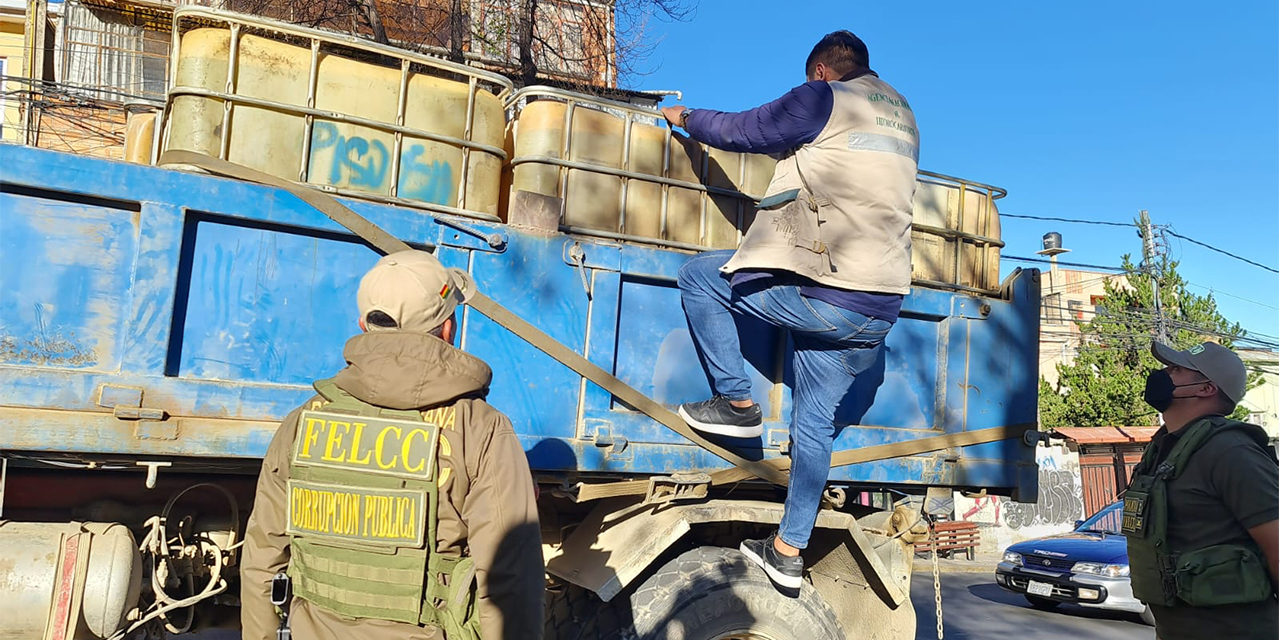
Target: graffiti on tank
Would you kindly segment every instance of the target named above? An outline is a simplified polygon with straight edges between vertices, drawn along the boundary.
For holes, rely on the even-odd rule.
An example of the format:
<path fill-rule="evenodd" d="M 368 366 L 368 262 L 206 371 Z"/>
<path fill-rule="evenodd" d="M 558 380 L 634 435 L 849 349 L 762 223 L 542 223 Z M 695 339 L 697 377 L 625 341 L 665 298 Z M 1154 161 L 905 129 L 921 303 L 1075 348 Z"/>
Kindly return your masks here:
<path fill-rule="evenodd" d="M 316 121 L 313 125 L 310 174 L 314 180 L 337 186 L 344 186 L 368 191 L 386 193 L 390 176 L 390 152 L 383 141 L 356 136 L 343 136 L 334 123 Z M 449 204 L 453 189 L 452 169 L 449 163 L 438 160 L 427 161 L 422 158 L 426 148 L 420 144 L 415 144 L 402 151 L 397 192 L 399 197 L 437 204 Z"/>
<path fill-rule="evenodd" d="M 385 144 L 378 140 L 371 141 L 359 136 L 341 136 L 335 124 L 324 122 L 316 122 L 313 126 L 313 135 L 311 147 L 312 165 L 316 163 L 319 152 L 332 148 L 332 159 L 329 164 L 328 182 L 335 185 L 344 183 L 353 187 L 367 187 L 375 190 L 384 184 L 388 170 L 390 154 Z"/>
<path fill-rule="evenodd" d="M 436 204 L 448 204 L 453 186 L 452 179 L 452 171 L 449 163 L 433 159 L 429 164 L 420 158 L 425 151 L 423 145 L 415 144 L 402 152 L 398 193 L 400 197 L 420 200 Z"/>
<path fill-rule="evenodd" d="M 1026 504 L 1004 499 L 1003 508 L 1005 522 L 1008 527 L 1015 530 L 1027 527 L 1041 525 L 1070 525 L 1083 516 L 1083 505 L 1078 475 L 1067 471 L 1046 468 L 1042 466 L 1039 472 L 1039 496 L 1036 504 Z"/>

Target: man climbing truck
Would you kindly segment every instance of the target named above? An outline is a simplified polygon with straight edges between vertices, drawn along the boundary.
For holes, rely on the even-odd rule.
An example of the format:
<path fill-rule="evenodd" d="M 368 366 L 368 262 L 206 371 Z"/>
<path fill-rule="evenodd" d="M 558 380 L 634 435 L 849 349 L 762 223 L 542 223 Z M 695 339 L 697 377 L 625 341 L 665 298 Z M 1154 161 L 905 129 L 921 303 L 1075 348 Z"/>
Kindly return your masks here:
<path fill-rule="evenodd" d="M 693 427 L 705 433 L 753 438 L 762 435 L 760 406 L 751 399 L 734 319 L 748 315 L 787 332 L 794 346 L 794 398 L 789 433 L 793 465 L 782 523 L 767 539 L 742 541 L 740 550 L 783 588 L 799 589 L 805 571 L 802 550 L 806 548 L 829 472 L 836 409 L 858 378 L 876 363 L 885 339 L 897 318 L 910 284 L 912 199 L 916 188 L 919 135 L 907 101 L 870 69 L 867 45 L 847 30 L 824 35 L 804 63 L 807 82 L 773 103 L 737 114 L 664 107 L 667 122 L 684 127 L 695 140 L 723 150 L 782 155 L 764 198 L 757 207 L 756 218 L 736 251 L 706 252 L 686 262 L 679 273 L 682 301 L 698 353 L 716 394 L 709 400 L 682 404 L 678 412 Z M 895 118 L 907 123 L 900 127 L 884 126 Z"/>
<path fill-rule="evenodd" d="M 792 344 L 768 326 L 746 323 L 738 330 L 753 398 L 761 408 L 761 436 L 748 441 L 707 437 L 690 428 L 673 409 L 710 396 L 680 304 L 678 271 L 694 254 L 737 247 L 773 170 L 769 157 L 710 149 L 669 129 L 654 110 L 543 87 L 513 88 L 503 77 L 420 54 L 353 42 L 328 33 L 200 7 L 175 10 L 174 73 L 156 127 L 153 161 L 139 165 L 7 144 L 0 168 L 0 316 L 1 598 L 24 605 L 0 619 L 0 635 L 90 637 L 235 628 L 243 532 L 263 458 L 281 418 L 314 396 L 313 379 L 341 369 L 360 277 L 383 255 L 409 248 L 430 250 L 445 267 L 467 272 L 478 288 L 455 327 L 457 348 L 494 365 L 487 402 L 509 418 L 533 474 L 547 575 L 546 638 L 590 638 L 627 630 L 646 638 L 679 628 L 689 637 L 914 637 L 915 617 L 909 600 L 911 544 L 928 534 L 918 500 L 928 491 L 979 490 L 1035 499 L 1034 437 L 1039 289 L 1038 272 L 1018 270 L 1000 281 L 998 200 L 1003 190 L 921 171 L 912 203 L 912 287 L 879 355 L 837 409 L 831 468 L 806 553 L 806 570 L 798 593 L 784 595 L 736 547 L 779 527 L 791 459 L 787 419 L 793 408 Z M 335 154 L 338 137 L 347 149 L 385 149 L 389 161 L 381 174 Z M 429 109 L 454 104 L 466 118 L 438 118 Z M 452 168 L 426 175 L 422 165 Z"/>

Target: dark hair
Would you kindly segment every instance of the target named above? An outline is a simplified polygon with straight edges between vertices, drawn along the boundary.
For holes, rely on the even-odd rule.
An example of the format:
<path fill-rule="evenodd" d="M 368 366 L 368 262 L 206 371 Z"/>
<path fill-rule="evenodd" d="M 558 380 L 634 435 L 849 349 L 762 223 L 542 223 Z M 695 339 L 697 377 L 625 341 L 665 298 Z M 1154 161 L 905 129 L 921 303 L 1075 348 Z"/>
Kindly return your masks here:
<path fill-rule="evenodd" d="M 386 328 L 397 328 L 398 324 L 394 319 L 384 312 L 379 310 L 372 310 L 366 316 L 366 322 L 370 325 Z"/>
<path fill-rule="evenodd" d="M 846 30 L 840 30 L 825 35 L 815 46 L 806 60 L 806 76 L 812 76 L 817 64 L 822 63 L 843 76 L 859 68 L 869 67 L 869 55 L 866 45 L 854 34 Z"/>

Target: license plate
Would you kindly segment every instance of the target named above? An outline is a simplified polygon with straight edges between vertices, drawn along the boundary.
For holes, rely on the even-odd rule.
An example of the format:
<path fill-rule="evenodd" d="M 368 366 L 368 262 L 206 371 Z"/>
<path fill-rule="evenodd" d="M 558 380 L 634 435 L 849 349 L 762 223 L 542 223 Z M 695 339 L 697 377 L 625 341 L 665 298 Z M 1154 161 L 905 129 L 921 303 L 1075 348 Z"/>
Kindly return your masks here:
<path fill-rule="evenodd" d="M 1027 593 L 1033 595 L 1047 597 L 1052 595 L 1053 591 L 1053 586 L 1052 584 L 1035 581 L 1029 581 L 1027 588 Z"/>

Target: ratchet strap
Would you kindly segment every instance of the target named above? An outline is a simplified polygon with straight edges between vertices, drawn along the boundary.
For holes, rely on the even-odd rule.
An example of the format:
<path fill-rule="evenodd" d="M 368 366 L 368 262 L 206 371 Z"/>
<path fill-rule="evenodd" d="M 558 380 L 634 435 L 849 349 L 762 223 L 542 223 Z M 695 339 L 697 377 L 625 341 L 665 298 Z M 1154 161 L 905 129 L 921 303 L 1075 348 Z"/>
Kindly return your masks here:
<path fill-rule="evenodd" d="M 1022 438 L 1025 432 L 1037 430 L 1036 423 L 1024 423 L 1016 425 L 997 427 L 936 436 L 834 452 L 831 464 L 833 468 L 900 457 L 916 455 L 947 448 L 969 446 L 1015 438 Z M 643 495 L 648 492 L 650 484 L 649 479 L 594 484 L 584 484 L 579 487 L 577 501 L 582 502 L 624 496 Z M 750 479 L 753 475 L 740 468 L 729 468 L 710 473 L 712 485 L 718 486 Z M 765 464 L 780 471 L 789 470 L 792 461 L 788 456 L 766 460 Z"/>

